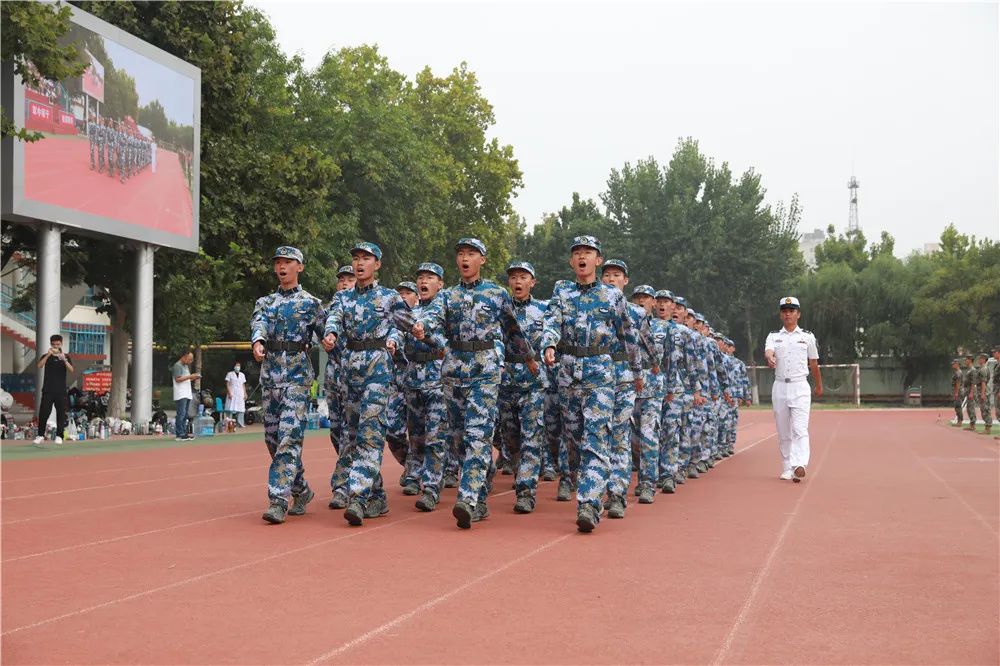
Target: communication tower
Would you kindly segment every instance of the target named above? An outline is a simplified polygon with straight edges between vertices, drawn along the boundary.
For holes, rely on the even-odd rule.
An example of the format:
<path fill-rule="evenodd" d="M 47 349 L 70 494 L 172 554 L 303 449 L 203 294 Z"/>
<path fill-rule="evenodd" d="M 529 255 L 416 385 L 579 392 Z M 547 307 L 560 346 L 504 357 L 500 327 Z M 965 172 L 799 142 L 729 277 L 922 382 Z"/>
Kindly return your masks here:
<path fill-rule="evenodd" d="M 848 187 L 850 191 L 850 202 L 849 215 L 848 232 L 855 232 L 859 231 L 858 209 L 858 195 L 857 191 L 860 185 L 856 177 L 852 175 L 848 183 Z"/>

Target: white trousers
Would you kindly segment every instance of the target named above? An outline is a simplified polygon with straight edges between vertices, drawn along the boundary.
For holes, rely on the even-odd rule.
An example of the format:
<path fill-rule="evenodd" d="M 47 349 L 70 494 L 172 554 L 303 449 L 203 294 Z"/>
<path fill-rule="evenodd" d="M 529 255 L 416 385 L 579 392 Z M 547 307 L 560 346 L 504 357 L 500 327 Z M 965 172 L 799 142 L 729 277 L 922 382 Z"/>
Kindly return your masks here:
<path fill-rule="evenodd" d="M 807 466 L 809 462 L 810 450 L 808 428 L 811 399 L 811 390 L 808 381 L 803 379 L 792 383 L 774 382 L 772 389 L 772 403 L 779 439 L 779 448 L 783 465 L 783 471 L 788 471 L 798 466 Z"/>

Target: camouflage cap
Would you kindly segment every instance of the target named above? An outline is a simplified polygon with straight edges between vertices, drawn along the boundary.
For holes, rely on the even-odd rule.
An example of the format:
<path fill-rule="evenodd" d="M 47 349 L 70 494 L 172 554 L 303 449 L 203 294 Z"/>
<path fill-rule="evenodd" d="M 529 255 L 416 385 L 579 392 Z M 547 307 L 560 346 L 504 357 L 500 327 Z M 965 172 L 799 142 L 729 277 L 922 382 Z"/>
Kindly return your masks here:
<path fill-rule="evenodd" d="M 664 289 L 655 291 L 655 297 L 658 299 L 664 299 L 676 302 L 676 298 L 671 291 L 666 289 Z"/>
<path fill-rule="evenodd" d="M 382 255 L 382 250 L 377 244 L 369 242 L 358 242 L 351 250 L 352 257 L 358 252 L 364 252 L 373 255 L 377 260 L 381 261 Z"/>
<path fill-rule="evenodd" d="M 487 256 L 487 250 L 485 245 L 481 240 L 474 238 L 460 238 L 454 247 L 457 250 L 462 247 L 470 247 L 481 253 L 484 257 Z"/>
<path fill-rule="evenodd" d="M 696 313 L 692 308 L 688 307 L 686 309 L 687 316 L 696 317 Z"/>
<path fill-rule="evenodd" d="M 695 320 L 703 324 L 707 324 L 707 321 L 705 317 L 700 313 L 695 313 Z"/>
<path fill-rule="evenodd" d="M 339 268 L 337 274 L 338 279 L 342 275 L 356 275 L 352 265 L 344 265 Z"/>
<path fill-rule="evenodd" d="M 415 283 L 411 281 L 402 281 L 396 287 L 397 291 L 405 289 L 411 291 L 415 294 L 418 293 L 417 287 Z"/>
<path fill-rule="evenodd" d="M 290 246 L 279 246 L 276 250 L 271 260 L 282 258 L 293 259 L 304 264 L 304 260 L 303 253 L 297 248 Z"/>
<path fill-rule="evenodd" d="M 594 236 L 585 235 L 583 236 L 578 236 L 573 239 L 571 246 L 570 251 L 578 247 L 588 247 L 596 250 L 599 254 L 603 254 L 600 241 Z"/>
<path fill-rule="evenodd" d="M 616 259 L 612 259 L 607 261 L 602 264 L 601 271 L 602 275 L 609 268 L 619 268 L 627 277 L 629 273 L 627 264 L 622 260 Z"/>
<path fill-rule="evenodd" d="M 522 270 L 528 272 L 533 278 L 536 277 L 536 272 L 531 263 L 524 261 L 514 261 L 509 264 L 506 270 L 508 274 L 514 270 Z"/>
<path fill-rule="evenodd" d="M 689 306 L 686 300 L 683 296 L 675 295 L 674 300 L 675 303 L 686 308 Z"/>
<path fill-rule="evenodd" d="M 425 262 L 420 264 L 417 270 L 417 274 L 424 273 L 424 272 L 433 274 L 442 279 L 444 278 L 444 269 L 439 264 L 432 262 Z"/>
<path fill-rule="evenodd" d="M 637 285 L 632 291 L 631 297 L 635 298 L 633 297 L 640 295 L 644 295 L 656 298 L 657 293 L 652 286 L 648 285 Z"/>

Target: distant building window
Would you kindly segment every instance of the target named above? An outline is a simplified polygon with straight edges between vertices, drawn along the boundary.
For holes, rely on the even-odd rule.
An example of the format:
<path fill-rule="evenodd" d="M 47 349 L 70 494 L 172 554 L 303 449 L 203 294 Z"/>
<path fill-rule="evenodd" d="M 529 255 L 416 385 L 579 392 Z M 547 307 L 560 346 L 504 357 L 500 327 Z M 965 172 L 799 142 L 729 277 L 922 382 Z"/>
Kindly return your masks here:
<path fill-rule="evenodd" d="M 99 324 L 81 324 L 62 322 L 62 335 L 69 340 L 68 348 L 71 355 L 89 355 L 104 356 L 105 339 L 107 334 L 107 327 Z"/>

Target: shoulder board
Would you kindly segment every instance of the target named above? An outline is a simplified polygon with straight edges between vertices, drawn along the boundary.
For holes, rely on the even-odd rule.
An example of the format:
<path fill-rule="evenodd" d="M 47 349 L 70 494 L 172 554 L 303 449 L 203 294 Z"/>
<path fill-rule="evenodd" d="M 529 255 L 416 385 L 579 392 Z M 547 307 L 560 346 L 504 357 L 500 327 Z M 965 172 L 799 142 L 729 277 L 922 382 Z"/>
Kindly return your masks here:
<path fill-rule="evenodd" d="M 814 334 L 810 331 L 806 329 L 800 329 L 802 332 L 811 335 L 813 335 Z"/>
<path fill-rule="evenodd" d="M 768 334 L 770 335 L 775 335 L 780 333 L 783 329 L 778 329 L 772 332 Z"/>

